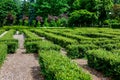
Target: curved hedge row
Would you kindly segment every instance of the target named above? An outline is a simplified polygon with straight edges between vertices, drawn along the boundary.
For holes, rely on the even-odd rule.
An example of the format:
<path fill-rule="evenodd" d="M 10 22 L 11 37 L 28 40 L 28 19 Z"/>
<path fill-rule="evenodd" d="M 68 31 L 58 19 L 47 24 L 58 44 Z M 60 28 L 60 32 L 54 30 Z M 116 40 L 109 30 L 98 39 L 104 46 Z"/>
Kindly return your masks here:
<path fill-rule="evenodd" d="M 91 50 L 87 52 L 88 64 L 89 66 L 98 70 L 104 72 L 105 75 L 108 76 L 112 77 L 116 80 L 120 80 L 120 56 L 118 54 L 114 54 L 110 52 L 102 50 Z"/>
<path fill-rule="evenodd" d="M 91 38 L 79 35 L 76 35 L 71 33 L 63 32 L 59 32 L 49 31 L 47 30 L 46 32 L 52 33 L 66 37 L 70 38 L 75 39 L 78 41 L 85 40 L 91 40 Z"/>
<path fill-rule="evenodd" d="M 4 32 L 6 31 L 4 30 L 0 30 L 0 35 Z"/>
<path fill-rule="evenodd" d="M 39 62 L 42 69 L 42 73 L 45 75 L 46 79 L 47 80 L 92 80 L 91 76 L 90 75 L 86 73 L 73 62 L 68 58 L 67 57 L 60 54 L 60 53 L 53 50 L 48 51 L 50 50 L 46 51 L 39 51 Z"/>
<path fill-rule="evenodd" d="M 6 58 L 7 52 L 7 45 L 3 44 L 0 44 L 0 67 L 1 67 L 3 63 Z"/>
<path fill-rule="evenodd" d="M 28 53 L 37 53 L 39 49 L 40 50 L 53 50 L 60 51 L 61 47 L 57 45 L 52 43 L 53 42 L 45 41 L 40 41 L 36 42 L 32 41 L 34 42 L 25 42 L 25 46 L 27 54 Z"/>
<path fill-rule="evenodd" d="M 42 31 L 36 30 L 34 30 L 35 33 L 41 36 L 41 35 L 45 37 L 47 39 L 54 42 L 55 44 L 59 44 L 60 46 L 65 47 L 70 44 L 77 44 L 78 42 L 74 39 L 72 39 L 61 36 L 56 35 L 51 33 L 47 33 Z"/>
<path fill-rule="evenodd" d="M 99 47 L 93 44 L 80 44 L 82 45 L 79 44 L 77 45 L 68 45 L 66 49 L 67 51 L 67 56 L 71 58 L 80 58 L 85 56 L 87 51 L 90 50 L 94 49 L 98 49 Z"/>
<path fill-rule="evenodd" d="M 4 35 L 0 38 L 0 43 L 4 43 L 7 44 L 8 48 L 8 53 L 14 53 L 18 47 L 18 40 L 14 39 L 13 36 L 15 34 L 15 30 L 11 30 L 13 29 L 10 30 Z"/>
<path fill-rule="evenodd" d="M 28 30 L 23 30 L 23 32 L 25 35 L 25 41 L 37 41 L 42 40 L 39 36 L 35 34 Z"/>

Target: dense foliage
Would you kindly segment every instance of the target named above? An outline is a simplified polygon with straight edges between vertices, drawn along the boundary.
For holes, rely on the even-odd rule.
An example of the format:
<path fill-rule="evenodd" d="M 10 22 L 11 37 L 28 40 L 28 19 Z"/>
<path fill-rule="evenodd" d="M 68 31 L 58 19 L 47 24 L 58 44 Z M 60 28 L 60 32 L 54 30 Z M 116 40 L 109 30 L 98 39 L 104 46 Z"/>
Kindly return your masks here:
<path fill-rule="evenodd" d="M 1 0 L 0 3 L 0 26 L 7 25 L 18 25 L 33 26 L 37 27 L 44 26 L 58 27 L 63 26 L 85 26 L 106 25 L 110 25 L 117 26 L 120 20 L 119 17 L 119 7 L 120 1 L 118 0 Z M 113 20 L 110 20 L 111 19 Z"/>

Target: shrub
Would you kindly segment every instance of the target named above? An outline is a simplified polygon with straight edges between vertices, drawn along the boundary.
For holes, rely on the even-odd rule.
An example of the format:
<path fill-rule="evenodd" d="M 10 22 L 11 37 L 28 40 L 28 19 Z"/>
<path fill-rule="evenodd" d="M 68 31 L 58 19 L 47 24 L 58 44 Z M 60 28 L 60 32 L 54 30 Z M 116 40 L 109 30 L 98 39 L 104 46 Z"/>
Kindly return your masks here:
<path fill-rule="evenodd" d="M 62 32 L 54 31 L 46 30 L 46 32 L 52 33 L 66 37 L 78 40 L 78 41 L 85 40 L 91 40 L 91 38 L 79 35 L 77 35 L 70 33 L 66 32 Z"/>
<path fill-rule="evenodd" d="M 67 56 L 71 58 L 79 58 L 80 57 L 79 52 L 79 45 L 68 45 L 66 48 L 67 52 Z"/>
<path fill-rule="evenodd" d="M 49 25 L 48 20 L 46 17 L 44 24 L 42 25 L 45 27 L 49 27 L 50 23 Z"/>
<path fill-rule="evenodd" d="M 34 41 L 31 42 L 27 41 L 29 42 L 25 42 L 25 46 L 27 54 L 28 53 L 38 53 L 38 50 L 53 50 L 60 51 L 61 48 L 59 48 L 61 47 L 57 45 L 52 43 L 53 42 L 45 41 L 36 41 L 38 42 Z"/>
<path fill-rule="evenodd" d="M 86 33 L 81 35 L 86 36 L 92 38 L 115 38 L 117 36 L 108 34 L 100 33 Z"/>
<path fill-rule="evenodd" d="M 40 41 L 38 44 L 39 51 L 40 50 L 53 50 L 60 51 L 61 47 L 51 42 L 47 41 Z"/>
<path fill-rule="evenodd" d="M 24 47 L 25 45 L 26 51 L 26 53 L 38 53 L 38 45 L 37 47 L 38 43 L 39 42 L 25 42 Z"/>
<path fill-rule="evenodd" d="M 5 44 L 8 46 L 8 53 L 14 53 L 18 47 L 18 40 L 14 39 L 13 40 L 13 36 L 15 32 L 15 30 L 9 30 L 5 35 L 0 38 L 0 43 L 4 43 Z"/>
<path fill-rule="evenodd" d="M 91 50 L 87 52 L 88 64 L 89 66 L 100 71 L 105 72 L 103 73 L 107 76 L 113 77 L 115 80 L 119 80 L 120 79 L 119 74 L 120 76 L 120 56 L 116 55 L 118 54 L 113 54 L 110 52 L 109 52 L 102 50 Z"/>
<path fill-rule="evenodd" d="M 57 24 L 58 27 L 65 27 L 63 26 L 67 27 L 68 25 L 68 19 L 67 19 L 63 17 L 63 18 L 58 19 Z"/>
<path fill-rule="evenodd" d="M 111 24 L 111 27 L 114 28 L 118 28 L 119 30 L 120 26 L 120 23 L 115 23 Z"/>
<path fill-rule="evenodd" d="M 24 32 L 26 39 L 25 37 L 25 42 L 30 41 L 28 42 L 35 41 L 41 41 L 42 39 L 37 35 L 28 30 L 23 30 L 23 34 Z"/>
<path fill-rule="evenodd" d="M 78 43 L 76 40 L 68 38 L 61 36 L 56 35 L 51 33 L 47 33 L 42 31 L 34 30 L 35 33 L 41 36 L 42 35 L 43 36 L 47 39 L 54 42 L 54 43 L 59 45 L 63 47 L 65 47 L 70 44 L 74 44 Z"/>
<path fill-rule="evenodd" d="M 108 44 L 100 46 L 102 47 L 102 48 L 107 50 L 110 51 L 116 49 L 120 49 L 120 43 L 118 44 Z"/>
<path fill-rule="evenodd" d="M 4 44 L 0 44 L 0 67 L 1 67 L 3 63 L 6 58 L 7 54 L 7 46 Z"/>
<path fill-rule="evenodd" d="M 39 51 L 39 62 L 41 66 L 42 70 L 42 72 L 45 76 L 46 80 L 92 80 L 90 75 L 85 73 L 86 72 L 83 72 L 82 68 L 80 68 L 73 62 L 68 58 L 67 57 L 60 54 L 60 53 L 53 50 L 49 50 L 51 51 Z"/>
<path fill-rule="evenodd" d="M 9 53 L 13 53 L 17 50 L 18 46 L 18 42 L 10 42 L 6 43 L 8 47 L 7 53 L 8 52 Z"/>
<path fill-rule="evenodd" d="M 80 45 L 68 45 L 66 49 L 67 51 L 67 55 L 71 58 L 77 58 L 84 57 L 85 56 L 87 51 L 90 50 L 94 49 L 98 49 L 99 48 L 95 45 L 91 44 L 84 44 Z"/>

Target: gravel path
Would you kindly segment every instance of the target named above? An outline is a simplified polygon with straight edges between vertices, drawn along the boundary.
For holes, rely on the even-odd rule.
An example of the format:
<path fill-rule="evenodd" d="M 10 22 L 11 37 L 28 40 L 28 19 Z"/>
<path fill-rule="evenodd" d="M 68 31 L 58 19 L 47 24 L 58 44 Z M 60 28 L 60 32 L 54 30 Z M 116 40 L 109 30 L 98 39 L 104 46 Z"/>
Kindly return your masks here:
<path fill-rule="evenodd" d="M 24 36 L 22 35 L 16 35 L 13 37 L 19 40 L 19 49 L 15 52 L 17 53 L 12 54 L 8 54 L 7 58 L 4 63 L 0 70 L 0 80 L 44 80 L 44 79 L 40 72 L 40 66 L 39 66 L 37 54 L 25 54 L 25 50 L 23 45 L 24 43 Z"/>

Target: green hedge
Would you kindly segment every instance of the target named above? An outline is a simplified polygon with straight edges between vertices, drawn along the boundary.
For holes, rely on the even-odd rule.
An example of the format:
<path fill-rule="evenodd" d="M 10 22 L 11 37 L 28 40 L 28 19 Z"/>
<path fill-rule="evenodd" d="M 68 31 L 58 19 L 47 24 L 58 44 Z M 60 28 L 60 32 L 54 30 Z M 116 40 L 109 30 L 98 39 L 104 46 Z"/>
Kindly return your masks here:
<path fill-rule="evenodd" d="M 100 38 L 98 37 L 105 38 L 115 38 L 117 36 L 108 34 L 100 33 L 84 33 L 86 34 L 81 34 L 81 35 L 93 38 L 98 38 L 96 37 Z"/>
<path fill-rule="evenodd" d="M 91 76 L 88 74 L 84 72 L 83 72 L 82 68 L 79 68 L 78 65 L 77 65 L 68 58 L 67 57 L 62 55 L 58 52 L 52 50 L 48 51 L 50 50 L 46 51 L 39 51 L 39 62 L 42 69 L 42 70 L 43 75 L 45 75 L 46 80 L 92 80 Z"/>
<path fill-rule="evenodd" d="M 116 54 L 114 54 L 110 52 L 102 50 L 91 50 L 87 52 L 88 64 L 89 66 L 100 71 L 101 71 L 107 76 L 113 77 L 115 80 L 120 80 L 120 56 L 119 56 Z"/>
<path fill-rule="evenodd" d="M 37 46 L 39 41 L 35 42 L 26 42 L 25 41 L 24 46 L 26 50 L 26 53 L 38 53 L 38 46 Z"/>
<path fill-rule="evenodd" d="M 40 41 L 38 45 L 39 50 L 53 50 L 60 51 L 61 47 L 60 46 L 48 41 Z"/>
<path fill-rule="evenodd" d="M 34 30 L 35 33 L 41 36 L 41 35 L 45 37 L 47 39 L 55 43 L 56 44 L 61 45 L 59 46 L 65 47 L 70 44 L 77 44 L 78 42 L 76 40 L 68 38 L 61 36 L 56 35 L 51 33 L 41 32 L 43 31 Z"/>
<path fill-rule="evenodd" d="M 1 30 L 0 31 L 0 35 L 4 32 L 6 31 L 3 29 Z"/>
<path fill-rule="evenodd" d="M 111 27 L 116 29 L 120 29 L 120 23 L 113 23 L 112 22 Z"/>
<path fill-rule="evenodd" d="M 31 38 L 35 39 L 39 39 L 41 38 L 37 35 L 28 30 L 24 29 L 23 32 L 24 33 L 26 38 Z"/>
<path fill-rule="evenodd" d="M 116 49 L 120 49 L 120 43 L 116 43 L 118 44 L 110 44 L 102 45 L 101 47 L 106 50 L 110 51 Z"/>
<path fill-rule="evenodd" d="M 3 63 L 6 58 L 7 54 L 7 45 L 3 44 L 0 44 L 0 67 L 1 67 Z"/>
<path fill-rule="evenodd" d="M 5 35 L 0 38 L 0 40 L 11 39 L 13 39 L 13 36 L 15 32 L 16 31 L 12 29 L 8 31 Z"/>
<path fill-rule="evenodd" d="M 35 34 L 28 30 L 24 29 L 23 32 L 25 36 L 25 42 L 29 41 L 30 42 L 34 41 L 38 41 L 42 40 L 39 36 Z"/>
<path fill-rule="evenodd" d="M 29 53 L 37 53 L 38 51 L 38 46 L 37 46 L 40 41 L 42 41 L 42 39 L 37 35 L 28 30 L 24 29 L 23 32 L 25 35 L 25 41 L 24 45 L 26 49 L 26 52 Z"/>
<path fill-rule="evenodd" d="M 59 35 L 70 38 L 75 39 L 79 41 L 84 40 L 91 40 L 91 38 L 79 35 L 75 35 L 74 33 L 63 32 L 59 32 L 58 30 L 54 32 L 54 31 L 47 30 L 46 32 L 47 32 Z"/>
<path fill-rule="evenodd" d="M 13 36 L 15 32 L 15 30 L 12 30 L 12 29 L 8 31 L 5 35 L 0 38 L 0 43 L 5 43 L 8 47 L 8 53 L 14 53 L 18 47 L 18 40 L 14 39 Z"/>
<path fill-rule="evenodd" d="M 93 44 L 83 44 L 79 45 L 68 45 L 66 49 L 67 51 L 67 55 L 71 58 L 80 58 L 85 56 L 87 51 L 90 50 L 94 49 L 98 49 L 99 47 Z"/>
<path fill-rule="evenodd" d="M 96 41 L 95 44 L 99 46 L 102 46 L 108 44 L 112 44 L 119 43 L 119 40 L 104 40 L 102 41 Z"/>
<path fill-rule="evenodd" d="M 61 47 L 57 45 L 52 43 L 53 42 L 45 41 L 41 41 L 35 42 L 37 41 L 33 42 L 35 41 L 31 42 L 26 42 L 25 44 L 26 52 L 29 53 L 37 53 L 39 49 L 40 50 L 53 50 L 60 51 Z"/>

